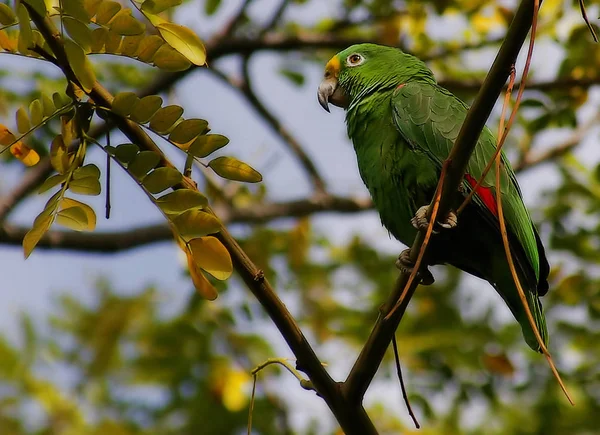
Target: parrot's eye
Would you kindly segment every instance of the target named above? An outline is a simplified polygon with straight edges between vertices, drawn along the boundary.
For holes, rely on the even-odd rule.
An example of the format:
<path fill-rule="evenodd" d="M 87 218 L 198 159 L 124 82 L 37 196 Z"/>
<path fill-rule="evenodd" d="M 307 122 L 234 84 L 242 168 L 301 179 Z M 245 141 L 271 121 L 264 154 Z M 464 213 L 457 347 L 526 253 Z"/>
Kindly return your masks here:
<path fill-rule="evenodd" d="M 356 54 L 351 54 L 347 59 L 347 65 L 350 66 L 357 66 L 363 63 L 364 62 L 364 58 L 359 54 L 355 53 Z"/>

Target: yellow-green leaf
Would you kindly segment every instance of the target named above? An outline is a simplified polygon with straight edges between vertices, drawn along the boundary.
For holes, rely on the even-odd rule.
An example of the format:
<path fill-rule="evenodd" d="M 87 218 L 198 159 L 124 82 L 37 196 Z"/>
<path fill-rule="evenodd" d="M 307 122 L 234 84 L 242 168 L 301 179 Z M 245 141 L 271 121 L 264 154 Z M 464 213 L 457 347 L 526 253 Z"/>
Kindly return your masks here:
<path fill-rule="evenodd" d="M 95 16 L 97 12 L 99 7 L 104 0 L 84 0 L 83 5 L 86 12 L 89 17 L 93 17 Z"/>
<path fill-rule="evenodd" d="M 231 275 L 233 270 L 232 261 L 228 251 L 218 239 L 211 236 L 192 239 L 188 244 L 194 260 L 197 266 L 209 273 L 218 280 L 227 280 Z"/>
<path fill-rule="evenodd" d="M 5 25 L 9 25 L 13 24 L 17 22 L 17 20 L 16 16 L 11 7 L 3 3 L 0 3 L 0 24 Z"/>
<path fill-rule="evenodd" d="M 202 272 L 200 268 L 197 267 L 195 263 L 191 253 L 187 247 L 185 247 L 184 251 L 186 255 L 188 266 L 191 278 L 194 286 L 202 298 L 209 300 L 213 300 L 218 297 L 218 293 L 214 286 L 209 282 Z"/>
<path fill-rule="evenodd" d="M 90 62 L 89 61 L 82 48 L 70 39 L 64 39 L 64 45 L 65 51 L 69 62 L 72 69 L 84 90 L 88 92 L 91 90 L 96 80 L 94 71 Z"/>
<path fill-rule="evenodd" d="M 90 49 L 91 53 L 100 53 L 104 52 L 105 45 L 108 38 L 109 31 L 105 28 L 100 27 L 92 30 L 92 43 Z"/>
<path fill-rule="evenodd" d="M 163 134 L 167 133 L 178 119 L 180 118 L 183 113 L 183 108 L 179 106 L 175 105 L 170 105 L 162 108 L 157 111 L 152 118 L 149 125 L 150 128 L 158 133 Z"/>
<path fill-rule="evenodd" d="M 229 139 L 224 136 L 216 134 L 210 134 L 198 137 L 189 147 L 187 151 L 190 154 L 197 157 L 203 158 L 209 155 L 215 151 L 223 147 L 229 143 Z"/>
<path fill-rule="evenodd" d="M 211 234 L 217 233 L 221 228 L 219 220 L 213 215 L 197 209 L 188 210 L 174 218 L 172 222 L 182 239 L 186 241 Z"/>
<path fill-rule="evenodd" d="M 121 10 L 122 6 L 118 2 L 112 1 L 103 1 L 98 7 L 96 14 L 96 20 L 95 18 L 96 23 L 101 25 L 105 25 Z"/>
<path fill-rule="evenodd" d="M 44 117 L 44 113 L 42 103 L 39 99 L 35 99 L 30 103 L 29 110 L 31 124 L 35 126 L 39 125 L 42 121 Z"/>
<path fill-rule="evenodd" d="M 60 116 L 61 126 L 61 131 L 63 142 L 66 144 L 70 144 L 74 139 L 76 134 L 75 123 L 75 110 L 71 110 L 64 115 Z"/>
<path fill-rule="evenodd" d="M 128 36 L 133 35 L 138 35 L 144 33 L 145 29 L 145 25 L 134 17 L 133 17 L 130 9 L 123 9 L 118 12 L 110 22 L 109 27 L 111 31 L 115 32 L 120 35 Z"/>
<path fill-rule="evenodd" d="M 193 31 L 186 27 L 176 24 L 168 22 L 164 22 L 156 26 L 160 34 L 168 44 L 180 53 L 192 63 L 198 66 L 204 65 L 206 60 L 206 51 L 204 46 L 197 35 Z"/>
<path fill-rule="evenodd" d="M 44 213 L 44 210 L 35 220 L 32 228 L 26 234 L 23 239 L 23 243 L 24 255 L 27 259 L 31 253 L 40 240 L 50 227 L 54 219 L 54 215 Z"/>
<path fill-rule="evenodd" d="M 95 196 L 99 195 L 101 191 L 101 187 L 100 182 L 98 178 L 93 176 L 90 176 L 71 180 L 68 185 L 69 190 L 77 194 Z"/>
<path fill-rule="evenodd" d="M 54 174 L 45 180 L 38 190 L 38 193 L 43 193 L 49 190 L 59 184 L 63 183 L 67 179 L 68 175 L 66 174 Z"/>
<path fill-rule="evenodd" d="M 64 208 L 58 212 L 56 218 L 56 222 L 61 225 L 76 231 L 83 231 L 88 229 L 89 224 L 87 215 L 84 210 L 80 207 L 76 206 L 71 206 L 73 207 Z"/>
<path fill-rule="evenodd" d="M 125 117 L 129 115 L 132 111 L 135 106 L 140 100 L 135 93 L 131 92 L 119 92 L 115 97 L 112 103 L 112 111 L 117 114 Z"/>
<path fill-rule="evenodd" d="M 23 107 L 22 107 L 17 110 L 16 115 L 16 119 L 17 129 L 19 133 L 24 134 L 30 130 L 31 126 L 30 121 L 26 111 Z"/>
<path fill-rule="evenodd" d="M 122 55 L 130 57 L 135 58 L 139 49 L 141 41 L 146 37 L 143 33 L 139 35 L 125 36 L 122 41 L 120 48 Z"/>
<path fill-rule="evenodd" d="M 77 19 L 66 16 L 63 19 L 63 23 L 65 28 L 67 32 L 76 43 L 80 45 L 85 52 L 89 52 L 92 44 L 92 31 L 88 26 Z"/>
<path fill-rule="evenodd" d="M 42 105 L 43 111 L 43 115 L 44 117 L 48 117 L 52 115 L 56 109 L 54 104 L 52 100 L 48 95 L 42 93 L 41 98 Z"/>
<path fill-rule="evenodd" d="M 187 119 L 176 125 L 172 131 L 169 136 L 169 140 L 176 143 L 181 144 L 185 144 L 189 142 L 196 137 L 202 133 L 207 129 L 208 125 L 207 121 L 200 119 Z"/>
<path fill-rule="evenodd" d="M 122 144 L 117 146 L 115 150 L 115 157 L 123 163 L 127 164 L 133 160 L 139 151 L 139 147 L 134 144 Z"/>
<path fill-rule="evenodd" d="M 78 20 L 83 24 L 89 23 L 91 15 L 87 11 L 84 6 L 84 3 L 80 0 L 60 0 L 63 8 L 63 13 L 72 17 Z"/>
<path fill-rule="evenodd" d="M 209 16 L 214 14 L 217 10 L 221 4 L 221 0 L 206 0 L 204 10 L 205 8 L 205 14 Z"/>
<path fill-rule="evenodd" d="M 122 36 L 117 33 L 113 31 L 108 31 L 106 40 L 105 45 L 105 52 L 111 54 L 119 54 L 120 47 L 122 40 Z"/>
<path fill-rule="evenodd" d="M 220 176 L 227 179 L 238 181 L 253 183 L 262 181 L 262 177 L 260 173 L 247 164 L 232 157 L 219 157 L 209 162 L 209 167 Z"/>
<path fill-rule="evenodd" d="M 162 105 L 163 101 L 161 97 L 156 95 L 149 95 L 139 100 L 135 106 L 130 114 L 130 118 L 136 122 L 143 124 L 147 123 L 152 117 L 158 111 Z"/>
<path fill-rule="evenodd" d="M 94 164 L 88 164 L 78 168 L 73 172 L 72 178 L 76 180 L 79 179 L 89 177 L 93 177 L 98 179 L 100 176 L 100 169 Z"/>
<path fill-rule="evenodd" d="M 143 38 L 140 44 L 137 54 L 137 58 L 141 61 L 147 63 L 151 63 L 157 51 L 161 46 L 165 45 L 164 41 L 159 36 L 155 35 L 150 35 Z"/>
<path fill-rule="evenodd" d="M 180 183 L 182 179 L 182 174 L 174 168 L 168 167 L 162 167 L 156 169 L 148 174 L 143 180 L 143 184 L 150 193 L 155 194 L 159 193 Z"/>
<path fill-rule="evenodd" d="M 171 72 L 183 71 L 188 69 L 191 65 L 190 61 L 185 57 L 167 44 L 163 44 L 157 50 L 152 59 L 154 65 L 163 70 Z"/>
<path fill-rule="evenodd" d="M 51 145 L 50 152 L 50 161 L 53 168 L 60 174 L 64 174 L 68 171 L 70 164 L 70 159 L 67 152 L 67 149 L 64 143 L 62 135 L 57 135 L 53 140 Z"/>
<path fill-rule="evenodd" d="M 86 215 L 88 224 L 87 228 L 85 230 L 93 231 L 96 226 L 96 215 L 94 211 L 90 206 L 86 204 L 71 198 L 65 197 L 61 203 L 61 208 L 64 209 L 73 207 L 77 207 L 84 211 Z"/>
<path fill-rule="evenodd" d="M 180 189 L 162 196 L 156 200 L 156 202 L 163 212 L 167 214 L 176 214 L 192 209 L 204 208 L 208 205 L 208 201 L 206 197 L 199 192 L 189 189 Z"/>
<path fill-rule="evenodd" d="M 127 170 L 138 179 L 142 179 L 149 171 L 153 169 L 158 165 L 160 161 L 160 157 L 157 153 L 150 151 L 143 151 L 136 155 L 132 162 L 128 164 Z"/>
<path fill-rule="evenodd" d="M 52 96 L 52 99 L 54 104 L 56 108 L 60 108 L 64 107 L 69 104 L 71 104 L 72 100 L 67 96 L 58 92 L 54 92 Z"/>
<path fill-rule="evenodd" d="M 27 10 L 23 4 L 20 2 L 17 8 L 17 12 L 19 23 L 18 50 L 24 54 L 29 54 L 29 49 L 32 45 L 33 41 L 33 36 L 31 27 L 29 14 Z"/>
<path fill-rule="evenodd" d="M 142 11 L 147 13 L 154 14 L 158 14 L 172 7 L 180 5 L 182 2 L 182 0 L 147 0 L 142 3 L 142 8 L 141 6 Z"/>

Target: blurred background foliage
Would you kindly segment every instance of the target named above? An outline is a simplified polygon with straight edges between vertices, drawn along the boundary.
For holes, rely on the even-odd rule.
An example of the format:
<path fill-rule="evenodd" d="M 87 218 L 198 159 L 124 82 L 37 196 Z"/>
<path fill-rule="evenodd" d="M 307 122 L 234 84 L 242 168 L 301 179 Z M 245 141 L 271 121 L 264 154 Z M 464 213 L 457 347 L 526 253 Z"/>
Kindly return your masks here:
<path fill-rule="evenodd" d="M 549 293 L 544 299 L 554 356 L 577 406 L 568 406 L 543 358 L 527 349 L 517 325 L 488 285 L 445 267 L 435 267 L 436 285 L 418 290 L 396 335 L 410 398 L 424 427 L 419 434 L 597 434 L 600 426 L 600 200 L 600 154 L 597 147 L 600 116 L 600 52 L 579 12 L 579 1 L 545 0 L 541 9 L 534 64 L 523 105 L 506 147 L 519 173 L 534 220 L 538 223 L 553 266 Z M 340 241 L 312 222 L 320 212 L 361 221 L 371 208 L 363 190 L 360 198 L 336 196 L 328 190 L 311 161 L 320 162 L 319 152 L 303 150 L 293 133 L 314 128 L 300 119 L 288 123 L 285 104 L 272 111 L 253 90 L 248 64 L 256 53 L 268 50 L 278 57 L 275 66 L 288 85 L 313 95 L 317 90 L 309 85 L 332 54 L 355 41 L 371 41 L 398 46 L 426 60 L 442 84 L 471 102 L 512 18 L 515 1 L 455 0 L 234 1 L 184 0 L 185 24 L 194 27 L 194 14 L 207 28 L 197 29 L 206 42 L 210 69 L 168 75 L 145 65 L 108 56 L 94 59 L 99 81 L 113 91 L 159 92 L 166 97 L 189 74 L 213 74 L 236 90 L 239 103 L 250 105 L 312 182 L 314 193 L 302 198 L 271 198 L 269 180 L 255 189 L 233 183 L 205 187 L 218 214 L 235 229 L 243 248 L 267 275 L 338 380 L 345 377 L 398 273 L 393 266 L 400 245 L 388 246 L 360 231 Z M 33 319 L 25 312 L 21 316 L 18 339 L 0 336 L 0 434 L 245 434 L 252 379 L 249 371 L 268 358 L 291 355 L 262 309 L 236 278 L 218 284 L 222 296 L 214 303 L 199 299 L 190 287 L 176 290 L 189 293 L 189 301 L 175 313 L 160 310 L 170 291 L 157 288 L 117 289 L 108 275 L 93 286 L 58 298 L 47 319 Z M 322 401 L 311 392 L 304 391 L 287 372 L 271 367 L 259 373 L 253 420 L 253 434 L 313 434 L 340 433 Z M 366 406 L 381 433 L 414 433 L 399 394 L 392 358 L 389 354 L 367 397 Z M 14 78 L 9 56 L 0 53 L 0 114 L 5 119 L 41 92 L 65 85 L 56 76 L 33 68 Z M 19 224 L 5 220 L 0 235 L 0 244 L 18 244 Z M 12 176 L 21 172 L 5 152 L 1 171 Z M 95 252 L 73 243 L 62 247 L 60 240 L 49 248 Z M 590 2 L 587 10 L 591 23 L 598 23 L 599 6 Z M 43 132 L 36 136 L 40 151 L 47 146 Z M 337 169 L 331 165 L 326 178 L 334 181 Z M 3 194 L 10 195 L 9 183 L 3 179 Z M 149 242 L 169 239 L 168 232 Z"/>

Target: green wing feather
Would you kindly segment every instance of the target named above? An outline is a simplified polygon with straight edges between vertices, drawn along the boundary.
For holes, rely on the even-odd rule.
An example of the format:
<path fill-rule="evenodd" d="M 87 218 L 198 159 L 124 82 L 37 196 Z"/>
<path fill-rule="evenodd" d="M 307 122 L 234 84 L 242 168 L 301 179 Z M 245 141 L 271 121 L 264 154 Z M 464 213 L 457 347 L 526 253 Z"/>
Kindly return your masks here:
<path fill-rule="evenodd" d="M 468 107 L 451 93 L 432 82 L 414 81 L 409 80 L 395 90 L 392 99 L 393 116 L 396 127 L 404 139 L 414 148 L 426 153 L 434 164 L 441 170 L 442 164 L 454 144 L 467 113 Z M 543 272 L 547 274 L 547 264 L 545 258 L 541 266 L 538 248 L 543 249 L 528 212 L 523 203 L 521 193 L 514 174 L 506 157 L 502 153 L 501 184 L 502 203 L 508 231 L 513 235 L 510 242 L 516 242 L 523 253 L 516 260 L 528 263 L 520 267 L 530 278 L 530 284 L 525 286 L 528 303 L 543 339 L 547 342 L 547 334 L 543 312 L 538 297 L 537 285 L 540 279 L 540 267 L 546 268 Z M 526 340 L 531 347 L 538 349 L 537 342 L 530 327 L 509 271 L 507 264 L 502 274 L 495 277 L 495 286 L 510 307 L 523 329 Z M 488 162 L 492 159 L 496 149 L 496 140 L 491 131 L 485 126 L 474 150 L 467 168 L 467 173 L 478 180 L 481 176 Z M 479 196 L 475 194 L 473 200 L 482 216 L 498 228 L 498 219 L 485 205 Z M 495 197 L 497 189 L 495 185 L 495 165 L 483 181 L 483 186 L 491 189 Z M 463 184 L 466 192 L 471 190 L 470 184 L 465 180 Z"/>

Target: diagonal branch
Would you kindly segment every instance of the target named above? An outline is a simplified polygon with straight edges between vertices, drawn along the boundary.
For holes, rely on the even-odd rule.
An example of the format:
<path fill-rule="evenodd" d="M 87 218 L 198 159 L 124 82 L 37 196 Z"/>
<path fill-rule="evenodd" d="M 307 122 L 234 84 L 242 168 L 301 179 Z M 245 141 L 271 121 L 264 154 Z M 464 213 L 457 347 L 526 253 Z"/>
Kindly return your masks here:
<path fill-rule="evenodd" d="M 487 119 L 488 118 L 510 72 L 511 65 L 515 62 L 518 54 L 524 42 L 532 22 L 534 4 L 533 0 L 522 0 L 507 33 L 506 37 L 486 78 L 475 100 L 468 113 L 448 159 L 448 167 L 439 206 L 439 214 L 445 216 L 450 208 L 450 203 L 462 180 L 468 162 Z M 417 286 L 416 282 L 410 286 L 402 304 L 387 320 L 385 318 L 391 311 L 407 283 L 410 274 L 402 273 L 398 279 L 391 295 L 381 309 L 381 313 L 367 341 L 355 363 L 343 387 L 344 394 L 349 401 L 360 403 L 378 368 L 393 336 L 403 316 L 409 301 Z M 419 232 L 411 248 L 411 258 L 414 262 L 424 239 L 424 234 Z"/>

